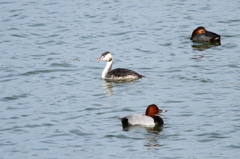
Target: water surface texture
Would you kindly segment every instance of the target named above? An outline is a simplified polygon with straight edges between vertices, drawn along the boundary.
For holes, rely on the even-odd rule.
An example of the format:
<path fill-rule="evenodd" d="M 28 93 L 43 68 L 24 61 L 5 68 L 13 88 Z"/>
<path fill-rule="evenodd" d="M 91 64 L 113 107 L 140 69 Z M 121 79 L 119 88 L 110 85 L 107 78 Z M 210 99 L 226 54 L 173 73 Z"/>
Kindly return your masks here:
<path fill-rule="evenodd" d="M 228 159 L 239 158 L 240 152 L 240 57 L 240 1 L 221 1 L 217 0 L 187 1 L 176 0 L 170 1 L 153 0 L 149 1 L 136 0 L 94 1 L 75 0 L 67 1 L 33 1 L 29 0 L 21 1 L 4 1 L 0 2 L 1 21 L 0 34 L 1 55 L 0 64 L 0 159 L 12 159 L 18 158 L 30 159 L 35 158 L 44 159 L 75 158 L 113 159 L 128 158 L 201 159 L 205 158 L 218 159 Z M 118 118 L 135 113 L 144 113 L 147 106 L 154 103 L 162 109 L 168 110 L 163 117 L 165 124 L 162 128 L 155 129 L 136 126 L 123 129 Z M 109 82 L 101 79 L 101 73 L 105 65 L 104 61 L 95 62 L 104 51 L 110 51 L 114 59 L 113 68 L 121 67 L 131 69 L 147 77 L 133 82 Z M 221 46 L 202 45 L 193 44 L 189 39 L 193 30 L 199 26 L 203 26 L 208 30 L 221 34 Z"/>

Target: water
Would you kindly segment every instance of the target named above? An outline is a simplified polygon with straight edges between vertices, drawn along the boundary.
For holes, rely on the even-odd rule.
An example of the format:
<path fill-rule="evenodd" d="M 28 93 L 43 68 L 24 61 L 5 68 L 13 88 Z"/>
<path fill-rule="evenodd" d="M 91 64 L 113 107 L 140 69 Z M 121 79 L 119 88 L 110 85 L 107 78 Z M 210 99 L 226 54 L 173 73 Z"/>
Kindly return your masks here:
<path fill-rule="evenodd" d="M 1 38 L 0 42 L 1 46 L 0 111 L 0 158 L 39 158 L 43 159 L 66 158 L 163 158 L 169 159 L 184 158 L 208 158 L 227 159 L 238 158 L 240 146 L 239 140 L 240 120 L 239 96 L 240 85 L 239 27 L 240 1 L 234 1 L 189 1 L 94 1 L 27 1 L 0 1 L 1 23 L 0 32 Z M 157 104 L 162 109 L 168 109 L 164 117 L 165 125 L 158 129 L 139 127 L 122 128 L 121 123 L 117 118 L 136 113 L 143 113 L 148 105 L 153 103 Z M 108 82 L 101 79 L 101 75 L 105 62 L 98 62 L 94 61 L 105 51 L 111 51 L 114 59 L 113 68 L 122 67 L 131 69 L 148 77 L 133 82 L 123 83 Z M 199 26 L 203 26 L 208 30 L 218 33 L 222 38 L 222 46 L 196 46 L 189 40 L 192 30 Z"/>

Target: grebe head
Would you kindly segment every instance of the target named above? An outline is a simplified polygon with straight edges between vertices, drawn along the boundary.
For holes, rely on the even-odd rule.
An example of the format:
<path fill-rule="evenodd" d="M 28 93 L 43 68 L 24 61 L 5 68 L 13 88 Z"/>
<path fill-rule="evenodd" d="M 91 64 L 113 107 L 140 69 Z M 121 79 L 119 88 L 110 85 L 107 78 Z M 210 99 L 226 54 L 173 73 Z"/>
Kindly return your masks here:
<path fill-rule="evenodd" d="M 191 41 L 193 37 L 198 34 L 202 34 L 207 32 L 207 30 L 203 27 L 201 26 L 197 28 L 193 31 L 191 39 Z"/>
<path fill-rule="evenodd" d="M 151 117 L 155 117 L 157 115 L 163 115 L 160 113 L 165 112 L 167 111 L 165 109 L 164 111 L 158 108 L 155 104 L 152 104 L 148 106 L 146 110 L 146 114 L 144 114 Z"/>
<path fill-rule="evenodd" d="M 105 52 L 104 52 L 99 59 L 95 60 L 97 61 L 104 60 L 108 62 L 112 61 L 112 56 L 109 51 Z"/>

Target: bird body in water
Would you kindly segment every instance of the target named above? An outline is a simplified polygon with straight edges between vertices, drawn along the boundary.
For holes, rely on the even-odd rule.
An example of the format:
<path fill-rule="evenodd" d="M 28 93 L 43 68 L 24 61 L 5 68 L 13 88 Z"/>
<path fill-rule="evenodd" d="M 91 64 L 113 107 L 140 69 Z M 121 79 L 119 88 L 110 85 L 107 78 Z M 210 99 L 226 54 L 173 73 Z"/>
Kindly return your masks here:
<path fill-rule="evenodd" d="M 157 107 L 157 105 L 153 104 L 152 104 L 147 107 L 146 112 L 145 114 L 137 114 L 131 115 L 121 118 L 119 118 L 124 126 L 141 125 L 147 126 L 151 126 L 160 125 L 160 126 L 164 124 L 164 123 L 163 119 L 158 115 L 163 115 L 160 113 L 168 111 L 166 110 L 162 110 Z"/>
<path fill-rule="evenodd" d="M 113 58 L 110 52 L 104 52 L 99 59 L 95 60 L 97 61 L 104 60 L 106 61 L 106 65 L 102 73 L 102 77 L 103 79 L 107 79 L 124 80 L 132 80 L 146 77 L 134 71 L 127 69 L 122 68 L 118 68 L 111 70 L 112 68 Z"/>
<path fill-rule="evenodd" d="M 213 32 L 209 31 L 208 31 L 203 27 L 201 26 L 197 28 L 192 32 L 192 35 L 190 39 L 194 42 L 207 42 L 216 43 L 220 43 L 220 39 L 221 39 L 220 35 L 217 34 Z"/>

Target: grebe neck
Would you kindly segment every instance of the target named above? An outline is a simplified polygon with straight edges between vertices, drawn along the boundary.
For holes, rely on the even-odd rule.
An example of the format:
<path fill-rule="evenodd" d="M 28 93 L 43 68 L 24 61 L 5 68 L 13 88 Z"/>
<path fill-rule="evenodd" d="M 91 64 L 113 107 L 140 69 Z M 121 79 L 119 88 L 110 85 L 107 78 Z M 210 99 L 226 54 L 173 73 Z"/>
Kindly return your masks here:
<path fill-rule="evenodd" d="M 111 58 L 111 60 L 106 62 L 106 65 L 102 73 L 102 78 L 105 79 L 106 78 L 108 73 L 111 71 L 113 61 Z"/>

